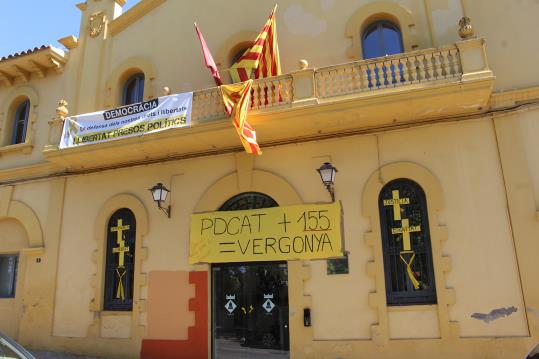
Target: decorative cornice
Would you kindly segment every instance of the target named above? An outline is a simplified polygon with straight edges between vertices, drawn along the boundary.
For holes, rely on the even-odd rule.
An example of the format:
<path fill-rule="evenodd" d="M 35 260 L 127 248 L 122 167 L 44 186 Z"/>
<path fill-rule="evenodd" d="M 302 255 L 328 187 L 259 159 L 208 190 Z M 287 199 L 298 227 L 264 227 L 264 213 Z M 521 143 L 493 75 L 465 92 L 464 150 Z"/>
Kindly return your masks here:
<path fill-rule="evenodd" d="M 32 178 L 38 178 L 57 175 L 60 175 L 64 172 L 63 168 L 54 164 L 46 163 L 42 163 L 38 164 L 35 164 L 23 167 L 20 167 L 0 169 L 0 186 L 4 185 L 9 182 Z"/>
<path fill-rule="evenodd" d="M 81 11 L 85 11 L 87 8 L 87 3 L 85 2 L 81 2 L 83 3 L 77 3 L 75 6 Z"/>
<path fill-rule="evenodd" d="M 539 86 L 522 89 L 511 90 L 492 94 L 490 101 L 490 105 L 492 109 L 497 109 L 510 107 L 535 100 L 539 100 Z"/>
<path fill-rule="evenodd" d="M 167 0 L 142 0 L 136 5 L 111 22 L 109 24 L 109 35 L 114 36 L 121 32 L 157 7 L 164 3 Z"/>
<path fill-rule="evenodd" d="M 43 46 L 7 56 L 0 59 L 0 84 L 3 83 L 8 86 L 13 86 L 17 79 L 25 83 L 30 81 L 34 75 L 38 78 L 42 78 L 46 77 L 47 73 L 51 69 L 58 73 L 61 73 L 64 65 L 67 61 L 66 53 L 62 50 L 49 45 Z"/>
<path fill-rule="evenodd" d="M 57 41 L 68 49 L 71 49 L 69 50 L 76 48 L 78 45 L 78 38 L 72 35 L 70 35 L 65 37 L 64 37 L 57 40 Z"/>

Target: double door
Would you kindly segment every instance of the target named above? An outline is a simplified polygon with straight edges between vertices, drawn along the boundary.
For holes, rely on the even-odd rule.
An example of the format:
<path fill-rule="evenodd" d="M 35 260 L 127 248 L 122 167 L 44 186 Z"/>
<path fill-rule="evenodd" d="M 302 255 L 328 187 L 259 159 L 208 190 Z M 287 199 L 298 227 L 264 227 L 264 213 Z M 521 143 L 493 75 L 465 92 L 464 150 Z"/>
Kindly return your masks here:
<path fill-rule="evenodd" d="M 289 359 L 289 329 L 288 290 L 288 271 L 286 262 L 259 262 L 255 263 L 223 264 L 212 265 L 213 359 L 245 359 L 249 358 L 272 359 Z"/>

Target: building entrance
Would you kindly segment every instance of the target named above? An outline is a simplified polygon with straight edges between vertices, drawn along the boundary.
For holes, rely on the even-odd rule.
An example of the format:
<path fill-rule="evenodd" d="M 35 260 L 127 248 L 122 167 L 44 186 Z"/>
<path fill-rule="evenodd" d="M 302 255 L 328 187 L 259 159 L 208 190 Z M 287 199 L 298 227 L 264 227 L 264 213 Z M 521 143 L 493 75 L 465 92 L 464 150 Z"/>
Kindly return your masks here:
<path fill-rule="evenodd" d="M 257 262 L 253 263 L 236 263 L 216 264 L 212 265 L 212 325 L 213 359 L 245 359 L 249 358 L 272 359 L 289 359 L 289 317 L 288 294 L 288 268 L 286 262 Z M 272 198 L 262 193 L 254 192 L 246 192 L 233 197 L 224 203 L 219 210 L 223 211 L 257 209 L 278 206 L 277 202 Z"/>
<path fill-rule="evenodd" d="M 241 359 L 245 358 L 276 359 L 289 359 L 289 341 L 288 274 L 286 262 L 262 262 L 256 263 L 222 264 L 212 266 L 213 349 L 213 358 L 218 359 Z"/>

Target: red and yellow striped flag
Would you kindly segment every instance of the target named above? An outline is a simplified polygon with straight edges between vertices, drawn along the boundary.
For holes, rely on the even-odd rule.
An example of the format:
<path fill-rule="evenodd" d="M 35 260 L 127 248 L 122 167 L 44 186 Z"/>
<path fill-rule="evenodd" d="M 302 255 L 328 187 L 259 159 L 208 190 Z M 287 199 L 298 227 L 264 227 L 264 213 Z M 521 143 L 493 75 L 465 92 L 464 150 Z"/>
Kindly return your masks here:
<path fill-rule="evenodd" d="M 281 74 L 280 60 L 277 39 L 277 32 L 275 19 L 276 5 L 262 30 L 257 37 L 252 47 L 247 50 L 230 69 L 230 74 L 233 82 L 241 82 L 249 80 L 254 71 L 254 79 L 276 76 Z"/>
<path fill-rule="evenodd" d="M 234 127 L 235 127 L 246 152 L 261 155 L 262 152 L 257 142 L 255 130 L 251 127 L 247 121 L 247 113 L 250 106 L 251 96 L 251 92 L 253 80 L 249 80 L 245 82 L 228 85 L 223 85 L 220 87 L 224 104 L 228 114 L 232 115 Z"/>

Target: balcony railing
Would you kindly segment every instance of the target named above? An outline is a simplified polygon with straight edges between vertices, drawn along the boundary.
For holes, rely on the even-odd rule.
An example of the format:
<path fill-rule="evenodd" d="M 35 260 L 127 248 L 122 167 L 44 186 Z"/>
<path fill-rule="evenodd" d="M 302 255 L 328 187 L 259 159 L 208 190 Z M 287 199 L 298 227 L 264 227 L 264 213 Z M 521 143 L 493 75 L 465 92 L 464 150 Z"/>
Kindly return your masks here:
<path fill-rule="evenodd" d="M 455 45 L 438 49 L 430 49 L 368 60 L 321 68 L 315 71 L 317 93 L 319 98 L 326 98 L 367 91 L 389 88 L 417 83 L 430 82 L 458 77 L 462 75 L 460 63 L 459 52 Z"/>
<path fill-rule="evenodd" d="M 479 98 L 473 100 L 461 89 L 458 93 L 462 95 L 457 101 L 453 98 L 447 98 L 448 103 L 443 105 L 448 115 L 453 115 L 471 108 L 478 108 L 488 101 L 489 87 L 494 78 L 488 66 L 486 55 L 484 39 L 471 39 L 441 48 L 423 50 L 315 69 L 309 68 L 278 76 L 254 81 L 251 93 L 251 107 L 250 116 L 279 109 L 288 109 L 326 104 L 340 101 L 359 100 L 376 97 L 377 94 L 385 95 L 409 93 L 418 89 L 435 89 L 439 87 L 474 83 L 487 89 L 479 94 Z M 220 92 L 217 87 L 194 92 L 192 118 L 192 127 L 227 119 Z M 44 151 L 54 151 L 58 149 L 63 119 L 50 121 L 49 144 Z M 423 112 L 406 111 L 407 115 L 426 118 L 432 110 L 432 104 L 425 103 Z M 381 114 L 387 117 L 393 117 L 386 108 Z M 401 111 L 394 117 L 408 118 Z M 409 100 L 418 101 L 418 96 L 410 95 Z M 417 111 L 420 107 L 414 105 L 413 109 Z M 468 86 L 471 92 L 475 85 Z M 360 125 L 368 126 L 365 120 Z M 395 97 L 396 102 L 402 98 Z"/>
<path fill-rule="evenodd" d="M 310 99 L 309 103 L 324 102 L 329 99 L 347 95 L 351 95 L 418 84 L 457 81 L 463 80 L 463 76 L 479 72 L 490 72 L 486 62 L 483 39 L 475 39 L 440 48 L 423 50 L 320 68 L 301 70 L 293 73 L 254 81 L 251 105 L 251 111 L 272 110 L 276 108 L 290 108 L 303 101 Z M 195 92 L 194 99 L 193 123 L 204 123 L 225 117 L 223 107 L 218 88 L 213 88 Z M 462 51 L 466 52 L 467 64 L 463 58 Z M 470 59 L 472 55 L 479 59 Z M 472 51 L 477 49 L 479 53 Z"/>
<path fill-rule="evenodd" d="M 292 83 L 292 75 L 282 75 L 274 77 L 261 79 L 254 81 L 251 93 L 251 110 L 261 110 L 278 107 L 283 107 L 290 106 L 293 100 Z M 192 119 L 193 123 L 205 123 L 226 117 L 220 92 L 218 88 L 212 88 L 199 91 L 195 91 L 193 95 L 193 106 Z"/>

